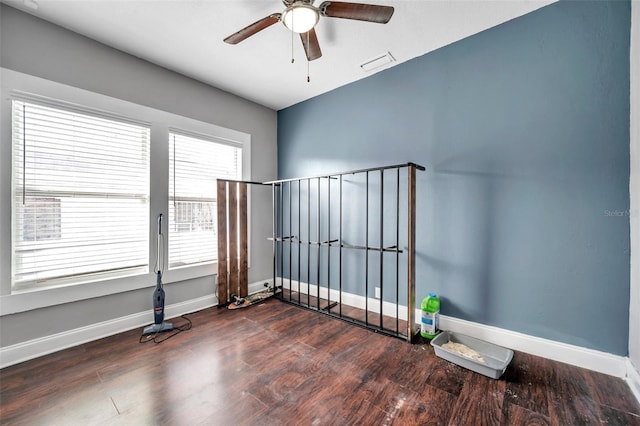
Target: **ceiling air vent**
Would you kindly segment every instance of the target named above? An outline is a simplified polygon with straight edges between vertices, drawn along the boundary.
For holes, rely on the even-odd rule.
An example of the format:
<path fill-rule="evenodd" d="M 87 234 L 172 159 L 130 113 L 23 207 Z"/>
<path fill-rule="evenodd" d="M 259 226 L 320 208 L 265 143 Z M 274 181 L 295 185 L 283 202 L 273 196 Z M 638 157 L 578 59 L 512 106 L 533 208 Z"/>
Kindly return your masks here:
<path fill-rule="evenodd" d="M 390 51 L 371 59 L 364 62 L 360 66 L 365 72 L 369 72 L 389 64 L 395 62 L 395 58 L 391 55 Z"/>

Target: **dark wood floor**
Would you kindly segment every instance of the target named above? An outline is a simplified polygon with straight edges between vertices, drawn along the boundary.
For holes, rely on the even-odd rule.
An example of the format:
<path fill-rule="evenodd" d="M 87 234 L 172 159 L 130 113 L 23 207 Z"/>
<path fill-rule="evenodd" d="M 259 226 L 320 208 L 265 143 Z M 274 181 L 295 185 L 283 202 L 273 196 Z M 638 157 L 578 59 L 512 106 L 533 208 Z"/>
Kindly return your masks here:
<path fill-rule="evenodd" d="M 148 424 L 203 425 L 270 424 L 402 425 L 419 424 L 478 425 L 563 425 L 588 424 L 640 425 L 640 408 L 624 382 L 620 379 L 517 352 L 504 377 L 497 381 L 476 374 L 436 357 L 428 344 L 409 345 L 401 340 L 384 336 L 271 299 L 264 304 L 234 311 L 213 308 L 192 314 L 193 328 L 157 345 L 138 343 L 141 330 L 134 330 L 0 370 L 0 423 L 38 425 L 143 425 Z"/>

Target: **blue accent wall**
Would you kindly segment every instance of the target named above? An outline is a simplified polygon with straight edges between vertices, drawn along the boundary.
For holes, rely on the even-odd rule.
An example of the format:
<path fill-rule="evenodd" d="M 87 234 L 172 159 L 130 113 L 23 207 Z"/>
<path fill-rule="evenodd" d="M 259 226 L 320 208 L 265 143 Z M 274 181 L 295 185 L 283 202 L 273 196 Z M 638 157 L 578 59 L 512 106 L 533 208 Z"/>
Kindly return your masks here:
<path fill-rule="evenodd" d="M 625 356 L 628 350 L 630 249 L 629 220 L 629 91 L 630 3 L 626 1 L 562 1 L 284 110 L 278 112 L 278 177 L 284 178 L 411 161 L 427 166 L 427 172 L 417 172 L 417 300 L 434 290 L 442 297 L 442 314 Z"/>

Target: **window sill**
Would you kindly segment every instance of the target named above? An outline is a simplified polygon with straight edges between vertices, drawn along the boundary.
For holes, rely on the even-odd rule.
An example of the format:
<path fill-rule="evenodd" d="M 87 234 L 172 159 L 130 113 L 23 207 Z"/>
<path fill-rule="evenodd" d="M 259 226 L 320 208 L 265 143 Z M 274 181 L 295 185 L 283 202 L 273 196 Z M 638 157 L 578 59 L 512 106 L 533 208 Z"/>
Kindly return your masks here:
<path fill-rule="evenodd" d="M 116 294 L 146 288 L 155 287 L 156 282 L 155 273 L 150 273 L 115 279 L 75 285 L 37 290 L 0 296 L 0 316 L 8 315 L 53 306 Z M 163 284 L 175 283 L 191 279 L 215 275 L 217 271 L 217 263 L 166 271 L 163 276 Z"/>

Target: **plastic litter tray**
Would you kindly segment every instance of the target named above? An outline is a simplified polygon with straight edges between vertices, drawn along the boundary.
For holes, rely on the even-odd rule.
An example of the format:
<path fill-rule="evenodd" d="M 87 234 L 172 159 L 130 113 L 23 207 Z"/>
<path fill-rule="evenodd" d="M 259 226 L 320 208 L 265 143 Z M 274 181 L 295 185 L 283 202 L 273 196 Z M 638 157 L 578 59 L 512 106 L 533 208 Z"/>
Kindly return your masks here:
<path fill-rule="evenodd" d="M 444 359 L 463 367 L 497 380 L 505 371 L 512 359 L 513 355 L 513 351 L 463 334 L 446 331 L 443 331 L 432 340 L 431 344 L 434 348 L 436 355 Z M 442 346 L 450 341 L 463 344 L 480 354 L 485 362 L 480 361 L 467 357 L 456 352 L 442 347 Z"/>

